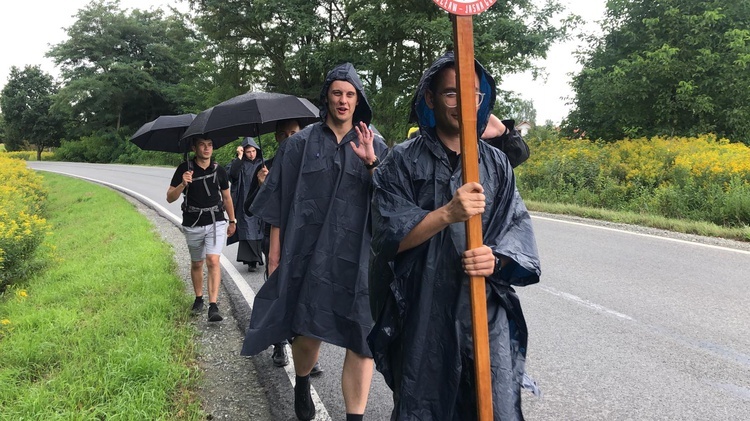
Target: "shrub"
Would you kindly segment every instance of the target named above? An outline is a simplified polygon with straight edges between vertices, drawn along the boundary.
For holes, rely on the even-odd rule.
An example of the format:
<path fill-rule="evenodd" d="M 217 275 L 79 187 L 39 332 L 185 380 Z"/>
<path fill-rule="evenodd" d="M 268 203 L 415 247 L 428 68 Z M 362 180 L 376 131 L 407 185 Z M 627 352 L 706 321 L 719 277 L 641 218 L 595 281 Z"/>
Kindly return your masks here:
<path fill-rule="evenodd" d="M 46 221 L 42 216 L 47 193 L 41 182 L 41 177 L 27 168 L 25 162 L 19 159 L 8 158 L 5 154 L 0 154 L 0 292 L 9 284 L 25 277 L 29 269 L 35 264 L 34 257 L 35 253 L 46 237 L 49 227 Z"/>
<path fill-rule="evenodd" d="M 620 210 L 627 210 L 669 217 L 706 221 L 733 227 L 750 225 L 750 148 L 744 144 L 734 143 L 709 135 L 690 138 L 667 138 L 663 137 L 628 139 L 608 144 L 577 139 L 527 139 L 531 150 L 530 159 L 516 169 L 520 192 L 526 197 L 537 201 L 558 202 Z"/>

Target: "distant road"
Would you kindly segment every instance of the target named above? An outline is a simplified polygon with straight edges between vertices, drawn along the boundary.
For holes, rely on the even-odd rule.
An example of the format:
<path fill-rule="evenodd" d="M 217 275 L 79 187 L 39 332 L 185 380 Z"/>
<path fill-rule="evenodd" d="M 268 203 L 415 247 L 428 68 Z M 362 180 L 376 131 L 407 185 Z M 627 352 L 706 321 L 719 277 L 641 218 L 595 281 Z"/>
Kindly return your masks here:
<path fill-rule="evenodd" d="M 530 330 L 527 370 L 545 392 L 542 399 L 524 393 L 524 414 L 530 420 L 750 420 L 750 250 L 747 244 L 728 242 L 712 245 L 700 238 L 674 235 L 653 235 L 651 230 L 632 228 L 536 215 L 532 216 L 542 260 L 542 283 L 518 290 Z M 29 167 L 90 178 L 117 185 L 155 201 L 167 211 L 179 216 L 179 201 L 168 205 L 164 199 L 173 168 L 46 162 L 29 162 Z M 327 372 L 312 383 L 333 420 L 343 418 L 343 403 L 340 394 L 340 369 L 343 352 L 335 347 L 324 347 L 320 360 Z M 368 407 L 368 420 L 387 420 L 392 406 L 390 392 L 377 373 Z M 255 292 L 263 282 L 262 276 L 233 264 L 237 248 L 227 247 L 224 262 L 235 269 L 227 272 L 242 279 Z M 291 387 L 289 383 L 272 386 L 268 396 L 277 396 L 281 405 L 291 405 Z M 279 376 L 265 356 L 261 362 L 268 366 L 268 376 Z"/>

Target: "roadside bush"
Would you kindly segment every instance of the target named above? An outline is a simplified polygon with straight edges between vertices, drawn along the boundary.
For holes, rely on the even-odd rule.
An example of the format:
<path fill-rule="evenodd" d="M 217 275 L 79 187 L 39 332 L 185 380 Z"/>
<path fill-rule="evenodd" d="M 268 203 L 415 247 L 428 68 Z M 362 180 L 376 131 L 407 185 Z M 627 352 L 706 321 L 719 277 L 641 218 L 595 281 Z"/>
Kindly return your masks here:
<path fill-rule="evenodd" d="M 2 155 L 8 158 L 12 158 L 19 159 L 27 161 L 35 161 L 37 156 L 36 151 L 16 151 L 12 152 L 6 152 Z M 42 161 L 48 161 L 54 159 L 54 153 L 45 151 L 41 155 Z"/>
<path fill-rule="evenodd" d="M 58 159 L 66 161 L 97 163 L 108 163 L 115 162 L 125 147 L 126 141 L 122 135 L 115 132 L 101 132 L 89 136 L 85 136 L 78 140 L 73 141 L 67 140 L 63 140 L 60 147 L 56 149 L 55 154 Z"/>
<path fill-rule="evenodd" d="M 750 147 L 740 143 L 731 143 L 725 139 L 717 139 L 713 134 L 690 138 L 669 138 L 663 137 L 628 139 L 612 143 L 606 143 L 577 139 L 527 139 L 532 152 L 529 160 L 515 170 L 518 178 L 519 189 L 525 198 L 548 202 L 557 202 L 619 210 L 625 210 L 669 217 L 712 222 L 723 226 L 738 227 L 750 225 Z"/>
<path fill-rule="evenodd" d="M 49 226 L 46 220 L 42 217 L 47 193 L 42 184 L 41 177 L 27 168 L 25 162 L 19 159 L 8 158 L 4 153 L 0 155 L 0 291 L 4 290 L 8 285 L 26 277 L 29 271 L 37 263 L 34 258 L 37 250 L 46 237 Z"/>

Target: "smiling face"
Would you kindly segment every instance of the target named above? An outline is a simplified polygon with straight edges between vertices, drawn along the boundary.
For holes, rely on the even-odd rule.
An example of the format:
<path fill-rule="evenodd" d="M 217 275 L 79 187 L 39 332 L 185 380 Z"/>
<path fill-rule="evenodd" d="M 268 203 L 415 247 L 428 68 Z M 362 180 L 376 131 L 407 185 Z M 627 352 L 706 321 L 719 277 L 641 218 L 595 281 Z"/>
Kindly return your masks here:
<path fill-rule="evenodd" d="M 349 82 L 341 80 L 337 80 L 332 82 L 328 89 L 327 98 L 327 107 L 328 111 L 327 118 L 327 123 L 337 125 L 348 125 L 353 123 L 353 117 L 358 101 L 358 96 L 355 87 Z"/>
<path fill-rule="evenodd" d="M 435 76 L 434 90 L 428 89 L 425 95 L 425 100 L 428 107 L 433 110 L 436 122 L 436 129 L 450 136 L 456 136 L 460 134 L 459 117 L 459 109 L 456 105 L 456 99 L 452 96 L 457 93 L 457 81 L 455 68 L 451 67 L 446 67 Z M 479 85 L 479 80 L 475 77 L 474 83 L 476 92 L 480 92 Z"/>

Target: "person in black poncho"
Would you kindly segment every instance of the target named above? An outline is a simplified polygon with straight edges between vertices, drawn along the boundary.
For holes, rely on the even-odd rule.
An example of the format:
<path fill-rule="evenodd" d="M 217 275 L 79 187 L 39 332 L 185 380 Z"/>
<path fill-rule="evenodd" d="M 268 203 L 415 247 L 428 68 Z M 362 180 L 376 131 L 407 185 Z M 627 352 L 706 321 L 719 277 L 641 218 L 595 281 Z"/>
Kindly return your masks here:
<path fill-rule="evenodd" d="M 230 191 L 235 208 L 240 208 L 251 191 L 253 178 L 263 161 L 262 152 L 252 137 L 245 137 L 237 150 L 238 156 L 229 163 L 227 170 L 231 184 Z M 258 264 L 263 266 L 263 261 L 261 244 L 263 237 L 260 218 L 240 212 L 237 215 L 237 228 L 235 234 L 227 240 L 227 246 L 238 241 L 237 261 L 247 265 L 250 272 L 255 271 Z"/>
<path fill-rule="evenodd" d="M 352 65 L 347 63 L 330 71 L 320 93 L 320 122 L 307 126 L 281 144 L 269 173 L 249 211 L 272 226 L 269 259 L 269 278 L 257 294 L 241 355 L 255 355 L 275 343 L 294 336 L 292 351 L 296 375 L 295 396 L 295 413 L 300 420 L 314 419 L 315 410 L 310 393 L 309 374 L 317 360 L 321 341 L 347 348 L 342 377 L 342 387 L 348 419 L 361 419 L 366 406 L 373 366 L 366 338 L 372 326 L 369 304 L 367 279 L 370 245 L 370 221 L 371 173 L 387 152 L 385 142 L 369 128 L 372 112 L 361 82 Z"/>
<path fill-rule="evenodd" d="M 478 141 L 480 183 L 462 183 L 455 63 L 453 53 L 446 53 L 424 73 L 412 106 L 420 124 L 420 134 L 394 147 L 373 176 L 372 226 L 373 230 L 370 276 L 370 297 L 375 325 L 368 339 L 377 367 L 393 391 L 394 403 L 391 420 L 471 420 L 477 418 L 474 372 L 469 275 L 486 277 L 494 420 L 522 420 L 520 391 L 524 382 L 527 329 L 519 301 L 512 287 L 537 283 L 541 272 L 536 245 L 529 214 L 516 188 L 514 176 L 508 157 L 484 141 Z M 477 136 L 483 132 L 495 100 L 495 84 L 490 75 L 476 61 Z M 466 251 L 465 221 L 477 213 L 482 217 L 483 246 Z"/>

